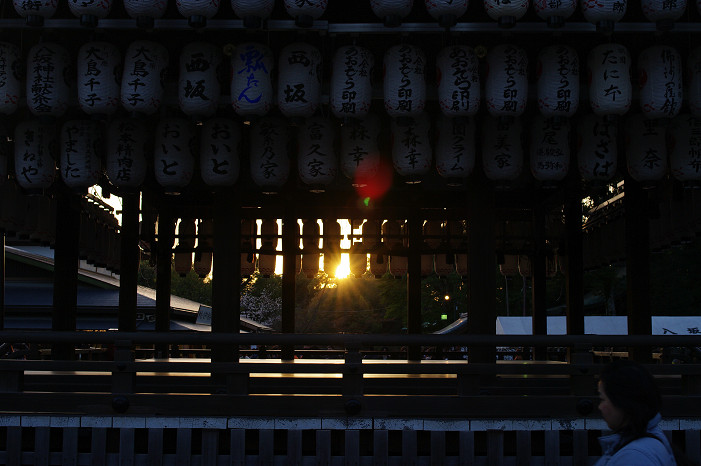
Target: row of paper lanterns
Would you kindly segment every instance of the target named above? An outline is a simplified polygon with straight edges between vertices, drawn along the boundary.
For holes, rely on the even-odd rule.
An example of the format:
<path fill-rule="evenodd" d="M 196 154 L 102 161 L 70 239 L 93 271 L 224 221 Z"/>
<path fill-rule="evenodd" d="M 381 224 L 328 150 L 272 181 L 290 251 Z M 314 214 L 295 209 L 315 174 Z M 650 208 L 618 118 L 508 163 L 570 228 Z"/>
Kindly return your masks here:
<path fill-rule="evenodd" d="M 351 275 L 359 278 L 367 273 L 379 278 L 387 273 L 399 278 L 408 273 L 408 262 L 404 221 L 390 220 L 368 220 L 363 226 L 362 242 L 354 243 L 349 250 L 341 250 L 341 231 L 339 223 L 334 220 L 324 221 L 324 228 L 329 230 L 323 235 L 324 247 L 319 249 L 319 223 L 313 219 L 303 221 L 301 254 L 296 255 L 295 274 L 302 273 L 309 277 L 315 276 L 320 270 L 320 256 L 323 252 L 323 270 L 331 276 L 335 275 L 342 253 L 349 253 Z M 454 272 L 467 276 L 467 254 L 464 250 L 466 239 L 462 221 L 443 222 L 436 220 L 427 220 L 423 227 L 425 247 L 421 257 L 421 275 L 426 276 L 435 273 L 442 277 Z M 204 277 L 210 273 L 212 261 L 212 240 L 213 224 L 209 219 L 199 220 L 182 218 L 178 225 L 178 244 L 174 250 L 174 268 L 178 274 L 187 274 L 192 268 L 200 276 Z M 274 275 L 278 243 L 278 225 L 276 219 L 262 219 L 260 236 L 256 234 L 257 229 L 256 220 L 243 220 L 241 224 L 242 243 L 241 260 L 241 276 L 249 276 L 257 271 L 264 276 Z M 255 248 L 256 238 L 261 240 L 261 248 Z M 436 252 L 441 246 L 448 250 Z M 195 237 L 199 241 L 195 247 Z"/>
<path fill-rule="evenodd" d="M 164 98 L 164 76 L 168 63 L 168 53 L 164 46 L 155 42 L 138 40 L 129 44 L 124 57 L 115 45 L 104 42 L 89 42 L 79 49 L 77 63 L 77 104 L 87 115 L 113 115 L 121 108 L 131 113 L 150 115 L 161 109 Z M 270 49 L 263 44 L 247 43 L 236 46 L 231 58 L 231 105 L 238 115 L 247 118 L 266 115 L 275 105 L 285 117 L 306 118 L 315 115 L 321 104 L 321 51 L 312 45 L 299 42 L 284 47 L 279 55 L 277 87 L 273 86 L 272 73 L 275 63 Z M 436 62 L 438 104 L 443 114 L 450 117 L 477 115 L 482 99 L 490 116 L 520 116 L 525 112 L 528 100 L 528 55 L 523 48 L 507 43 L 490 48 L 486 58 L 488 72 L 481 83 L 478 58 L 471 47 L 459 45 L 449 46 L 439 51 Z M 647 118 L 667 118 L 677 116 L 685 100 L 692 114 L 701 116 L 701 47 L 691 51 L 686 68 L 689 82 L 683 83 L 682 57 L 674 47 L 654 46 L 641 51 L 637 63 L 640 109 Z M 60 44 L 45 42 L 31 47 L 28 56 L 25 94 L 28 108 L 34 115 L 60 117 L 73 105 L 70 77 L 71 61 L 67 50 Z M 590 79 L 587 88 L 590 107 L 596 115 L 622 115 L 630 110 L 633 99 L 630 53 L 623 44 L 607 43 L 591 48 L 586 59 Z M 570 46 L 554 45 L 542 48 L 537 57 L 536 98 L 539 111 L 546 117 L 570 117 L 578 111 L 580 102 L 580 65 L 577 52 Z M 426 56 L 420 47 L 403 44 L 390 47 L 384 55 L 383 101 L 386 112 L 391 117 L 419 117 L 426 107 Z M 180 58 L 178 84 L 178 103 L 184 113 L 195 118 L 211 117 L 217 112 L 221 98 L 221 87 L 216 73 L 223 61 L 219 47 L 205 41 L 184 45 Z M 338 118 L 366 118 L 372 103 L 371 69 L 375 60 L 368 49 L 358 46 L 343 46 L 334 53 L 330 80 L 329 109 Z M 9 43 L 0 43 L 0 114 L 11 114 L 17 110 L 22 93 L 22 83 L 17 72 L 20 60 L 19 48 Z"/>
<path fill-rule="evenodd" d="M 581 10 L 585 20 L 598 25 L 619 22 L 627 11 L 627 0 L 581 0 Z M 511 26 L 525 15 L 530 6 L 530 0 L 505 1 L 501 0 L 484 0 L 484 9 L 490 17 L 506 27 Z M 269 18 L 274 8 L 274 0 L 231 0 L 231 6 L 235 15 L 242 19 L 247 27 L 260 27 L 263 20 Z M 682 17 L 686 9 L 687 0 L 641 0 L 643 13 L 649 21 L 662 22 L 673 22 Z M 178 11 L 194 27 L 206 26 L 206 20 L 214 17 L 219 12 L 220 0 L 175 0 Z M 429 14 L 443 26 L 452 27 L 467 11 L 469 0 L 423 0 Z M 298 26 L 307 27 L 312 25 L 314 20 L 322 17 L 328 5 L 328 0 L 283 0 L 284 6 L 288 14 L 295 19 Z M 398 26 L 410 13 L 414 5 L 414 0 L 370 0 L 370 7 L 374 14 L 388 26 Z M 552 27 L 560 26 L 577 10 L 577 0 L 565 0 L 556 2 L 545 0 L 533 0 L 533 10 Z M 141 25 L 152 26 L 154 20 L 164 17 L 167 7 L 167 0 L 144 1 L 140 0 L 124 0 L 125 11 Z M 88 2 L 68 1 L 70 12 L 88 26 L 95 26 L 98 20 L 109 16 L 114 0 L 101 0 Z M 31 25 L 42 25 L 45 18 L 51 18 L 57 10 L 58 0 L 35 2 L 23 0 L 13 0 L 14 8 L 19 15 L 26 18 Z"/>
<path fill-rule="evenodd" d="M 533 178 L 542 183 L 558 183 L 568 174 L 573 146 L 579 173 L 584 180 L 606 182 L 616 176 L 619 147 L 625 147 L 627 169 L 632 177 L 641 182 L 659 182 L 669 173 L 682 182 L 701 182 L 701 119 L 690 115 L 681 115 L 669 121 L 645 119 L 642 114 L 629 115 L 621 124 L 593 114 L 578 118 L 574 132 L 569 120 L 534 116 L 526 127 L 521 118 L 503 119 L 487 116 L 480 123 L 479 150 L 475 119 L 440 117 L 435 126 L 436 139 L 431 137 L 431 125 L 426 114 L 404 126 L 391 122 L 391 155 L 395 172 L 409 181 L 420 181 L 435 166 L 439 175 L 449 182 L 459 182 L 473 173 L 478 157 L 486 177 L 496 183 L 513 181 L 521 176 L 527 159 Z M 38 120 L 26 120 L 17 124 L 14 134 L 14 176 L 20 186 L 27 191 L 40 191 L 51 187 L 59 171 L 61 180 L 72 189 L 83 190 L 99 182 L 104 172 L 112 185 L 126 191 L 140 189 L 151 166 L 157 183 L 167 191 L 178 192 L 188 187 L 198 171 L 204 183 L 213 189 L 233 186 L 239 180 L 242 152 L 242 131 L 235 120 L 221 118 L 207 119 L 200 128 L 184 118 L 160 119 L 151 140 L 147 126 L 140 119 L 117 119 L 110 122 L 105 132 L 100 122 L 92 120 L 72 120 L 64 122 L 57 139 L 55 125 Z M 346 123 L 339 129 L 334 121 L 321 117 L 308 118 L 298 129 L 296 155 L 288 152 L 289 130 L 286 120 L 275 117 L 262 118 L 245 127 L 249 133 L 248 159 L 251 179 L 262 191 L 276 192 L 287 182 L 293 170 L 292 160 L 296 159 L 298 179 L 311 189 L 323 190 L 334 185 L 339 171 L 356 185 L 371 181 L 381 169 L 381 156 L 378 141 L 380 129 L 379 118 L 372 115 L 366 119 Z M 529 135 L 528 154 L 524 149 L 524 133 Z M 619 144 L 619 125 L 622 133 L 624 145 Z"/>

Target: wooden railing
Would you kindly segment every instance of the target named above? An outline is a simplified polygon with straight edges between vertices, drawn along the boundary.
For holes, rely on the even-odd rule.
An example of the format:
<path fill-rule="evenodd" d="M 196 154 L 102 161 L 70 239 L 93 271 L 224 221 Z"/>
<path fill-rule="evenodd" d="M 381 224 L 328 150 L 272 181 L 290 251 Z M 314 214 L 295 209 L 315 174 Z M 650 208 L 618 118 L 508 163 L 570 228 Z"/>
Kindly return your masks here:
<path fill-rule="evenodd" d="M 602 366 L 593 362 L 593 350 L 599 348 L 639 348 L 652 355 L 652 348 L 701 346 L 701 336 L 492 336 L 470 335 L 325 335 L 259 334 L 224 335 L 183 332 L 158 333 L 88 332 L 20 332 L 0 331 L 0 341 L 59 346 L 100 345 L 114 351 L 111 361 L 78 360 L 0 360 L 0 412 L 106 415 L 121 414 L 197 416 L 274 416 L 282 411 L 288 416 L 408 416 L 428 418 L 522 418 L 539 417 L 580 418 L 595 414 L 596 376 Z M 647 366 L 657 378 L 664 396 L 665 417 L 701 417 L 701 364 L 665 364 L 658 361 Z M 236 348 L 254 345 L 296 348 L 311 346 L 330 348 L 343 353 L 343 359 L 225 359 L 236 354 Z M 379 359 L 377 351 L 363 352 L 383 347 L 394 348 L 408 347 L 469 348 L 468 359 L 430 360 L 413 361 Z M 496 361 L 483 359 L 499 347 L 568 347 L 571 361 Z M 215 347 L 218 359 L 179 358 L 134 360 L 134 348 L 170 344 Z M 479 360 L 469 352 L 480 348 Z"/>

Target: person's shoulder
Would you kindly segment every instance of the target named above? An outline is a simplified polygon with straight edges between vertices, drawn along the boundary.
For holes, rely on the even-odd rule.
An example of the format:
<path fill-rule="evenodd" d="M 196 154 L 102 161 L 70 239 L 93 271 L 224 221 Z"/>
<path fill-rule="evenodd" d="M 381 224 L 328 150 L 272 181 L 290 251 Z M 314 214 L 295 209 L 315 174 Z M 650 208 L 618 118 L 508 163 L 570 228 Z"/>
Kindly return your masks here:
<path fill-rule="evenodd" d="M 663 441 L 653 437 L 642 437 L 631 442 L 615 454 L 609 464 L 614 465 L 649 465 L 672 466 L 676 465 L 673 455 L 669 451 Z"/>

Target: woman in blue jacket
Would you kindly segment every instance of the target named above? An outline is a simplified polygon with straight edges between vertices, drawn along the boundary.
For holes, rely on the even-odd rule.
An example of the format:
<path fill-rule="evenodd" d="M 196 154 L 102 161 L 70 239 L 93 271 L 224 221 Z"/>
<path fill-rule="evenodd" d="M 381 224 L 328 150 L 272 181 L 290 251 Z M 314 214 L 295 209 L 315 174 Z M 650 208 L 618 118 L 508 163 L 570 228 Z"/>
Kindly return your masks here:
<path fill-rule="evenodd" d="M 598 386 L 600 401 L 599 408 L 605 421 L 614 434 L 600 437 L 599 441 L 602 448 L 602 455 L 595 466 L 646 465 L 675 466 L 676 464 L 672 449 L 666 437 L 658 425 L 660 421 L 661 396 L 653 378 L 640 364 L 626 360 L 621 360 L 608 365 L 601 374 Z"/>

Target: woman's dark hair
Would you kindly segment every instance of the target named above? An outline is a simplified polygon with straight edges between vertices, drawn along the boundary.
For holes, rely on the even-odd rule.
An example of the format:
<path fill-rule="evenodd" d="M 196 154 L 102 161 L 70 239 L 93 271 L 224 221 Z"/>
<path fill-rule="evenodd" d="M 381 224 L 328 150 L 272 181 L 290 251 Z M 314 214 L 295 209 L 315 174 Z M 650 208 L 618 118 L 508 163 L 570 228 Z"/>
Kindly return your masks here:
<path fill-rule="evenodd" d="M 659 390 L 652 375 L 641 365 L 629 360 L 617 360 L 605 367 L 600 376 L 604 392 L 614 406 L 622 410 L 628 420 L 621 430 L 621 434 L 631 440 L 646 436 L 648 422 L 661 410 L 661 398 Z"/>

